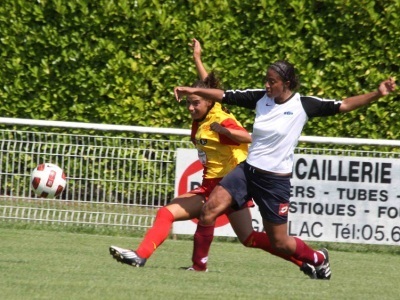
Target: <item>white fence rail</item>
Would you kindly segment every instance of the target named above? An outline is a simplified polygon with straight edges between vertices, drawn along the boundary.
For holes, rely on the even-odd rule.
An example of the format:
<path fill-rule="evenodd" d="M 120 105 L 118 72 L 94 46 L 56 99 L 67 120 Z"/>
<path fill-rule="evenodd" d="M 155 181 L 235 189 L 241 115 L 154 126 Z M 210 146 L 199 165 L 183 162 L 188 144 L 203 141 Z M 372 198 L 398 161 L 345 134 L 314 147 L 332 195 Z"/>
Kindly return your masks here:
<path fill-rule="evenodd" d="M 127 228 L 145 229 L 151 225 L 154 217 L 155 209 L 168 203 L 174 196 L 176 149 L 181 148 L 193 148 L 189 140 L 189 129 L 150 128 L 146 127 L 31 120 L 25 119 L 0 118 L 0 221 L 5 222 L 23 221 L 33 223 L 96 226 L 117 226 Z M 300 141 L 301 145 L 296 149 L 297 153 L 320 155 L 339 155 L 372 157 L 399 158 L 400 141 L 341 138 L 308 137 L 303 136 Z M 32 192 L 30 182 L 30 173 L 39 163 L 52 162 L 62 167 L 67 175 L 68 182 L 65 190 L 59 198 L 50 200 L 37 198 Z M 374 150 L 362 150 L 367 145 Z"/>

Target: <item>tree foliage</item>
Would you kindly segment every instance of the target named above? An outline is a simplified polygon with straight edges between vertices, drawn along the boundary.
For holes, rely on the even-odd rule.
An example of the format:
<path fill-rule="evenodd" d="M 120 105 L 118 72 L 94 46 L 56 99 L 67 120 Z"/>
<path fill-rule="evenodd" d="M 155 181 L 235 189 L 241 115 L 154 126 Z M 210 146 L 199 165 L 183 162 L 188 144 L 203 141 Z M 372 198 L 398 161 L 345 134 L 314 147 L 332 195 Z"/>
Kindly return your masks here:
<path fill-rule="evenodd" d="M 262 88 L 266 67 L 276 59 L 287 59 L 295 65 L 302 81 L 300 93 L 338 99 L 376 89 L 381 80 L 399 73 L 400 50 L 400 3 L 395 0 L 380 1 L 364 0 L 263 0 L 259 1 L 227 0 L 167 0 L 163 1 L 155 0 L 3 0 L 0 9 L 0 83 L 1 116 L 10 117 L 134 125 L 145 126 L 189 128 L 190 121 L 184 105 L 176 103 L 173 94 L 173 86 L 191 84 L 197 77 L 188 44 L 194 36 L 201 41 L 203 48 L 203 60 L 209 70 L 216 70 L 225 88 Z M 358 111 L 331 118 L 310 120 L 303 133 L 309 135 L 398 139 L 400 123 L 399 93 L 397 93 Z M 233 107 L 233 111 L 250 131 L 254 112 Z"/>

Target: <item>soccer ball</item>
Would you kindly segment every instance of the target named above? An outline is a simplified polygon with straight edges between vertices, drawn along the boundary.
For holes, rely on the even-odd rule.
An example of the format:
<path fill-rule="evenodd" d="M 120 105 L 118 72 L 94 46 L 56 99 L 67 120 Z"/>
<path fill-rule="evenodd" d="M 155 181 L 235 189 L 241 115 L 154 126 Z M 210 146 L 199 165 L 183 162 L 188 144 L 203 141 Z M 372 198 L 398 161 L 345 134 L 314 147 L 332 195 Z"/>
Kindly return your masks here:
<path fill-rule="evenodd" d="M 66 176 L 61 168 L 54 164 L 48 163 L 38 165 L 32 172 L 31 175 L 31 183 L 34 193 L 38 196 L 42 198 L 52 198 L 56 197 L 60 195 L 64 189 L 66 185 Z"/>

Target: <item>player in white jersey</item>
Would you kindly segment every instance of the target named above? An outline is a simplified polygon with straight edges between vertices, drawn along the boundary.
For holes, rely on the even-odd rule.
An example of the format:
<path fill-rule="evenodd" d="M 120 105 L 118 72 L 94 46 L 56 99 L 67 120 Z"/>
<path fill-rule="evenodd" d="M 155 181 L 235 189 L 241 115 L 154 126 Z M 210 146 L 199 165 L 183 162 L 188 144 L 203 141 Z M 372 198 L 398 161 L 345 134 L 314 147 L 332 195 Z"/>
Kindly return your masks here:
<path fill-rule="evenodd" d="M 230 206 L 240 207 L 244 200 L 252 197 L 259 207 L 264 227 L 272 246 L 278 253 L 288 255 L 306 263 L 308 268 L 315 268 L 316 279 L 331 279 L 331 272 L 328 253 L 327 249 L 313 250 L 298 237 L 289 236 L 287 226 L 290 192 L 290 181 L 293 165 L 294 148 L 296 147 L 304 125 L 309 118 L 316 117 L 328 116 L 351 111 L 368 104 L 394 91 L 396 87 L 394 79 L 390 78 L 380 83 L 378 89 L 372 92 L 347 98 L 341 101 L 324 99 L 301 95 L 295 91 L 298 86 L 298 80 L 293 66 L 285 61 L 278 61 L 269 66 L 266 77 L 265 89 L 226 91 L 215 89 L 204 89 L 185 87 L 175 87 L 174 92 L 176 98 L 179 102 L 184 95 L 196 95 L 227 104 L 231 104 L 254 109 L 256 113 L 253 128 L 252 143 L 246 161 L 240 164 L 223 179 L 211 194 L 209 200 L 203 207 L 195 236 L 195 242 L 205 249 L 210 248 L 215 220 L 220 213 Z"/>

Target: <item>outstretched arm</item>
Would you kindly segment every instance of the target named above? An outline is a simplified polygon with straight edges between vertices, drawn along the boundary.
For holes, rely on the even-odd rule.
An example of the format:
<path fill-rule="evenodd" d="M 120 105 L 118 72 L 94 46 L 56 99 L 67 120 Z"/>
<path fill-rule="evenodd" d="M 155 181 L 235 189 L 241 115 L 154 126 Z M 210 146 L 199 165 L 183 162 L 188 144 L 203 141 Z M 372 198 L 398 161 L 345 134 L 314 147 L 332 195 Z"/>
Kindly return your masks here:
<path fill-rule="evenodd" d="M 192 47 L 193 51 L 193 57 L 197 71 L 198 74 L 200 78 L 203 82 L 208 75 L 208 73 L 205 68 L 202 62 L 201 57 L 201 53 L 202 51 L 200 42 L 194 38 L 193 37 L 191 45 L 190 43 L 189 45 Z"/>
<path fill-rule="evenodd" d="M 389 78 L 381 83 L 376 91 L 371 92 L 361 95 L 350 97 L 343 100 L 341 105 L 339 111 L 343 113 L 345 112 L 349 112 L 358 108 L 366 105 L 382 97 L 387 95 L 395 90 L 396 84 L 394 78 Z"/>

